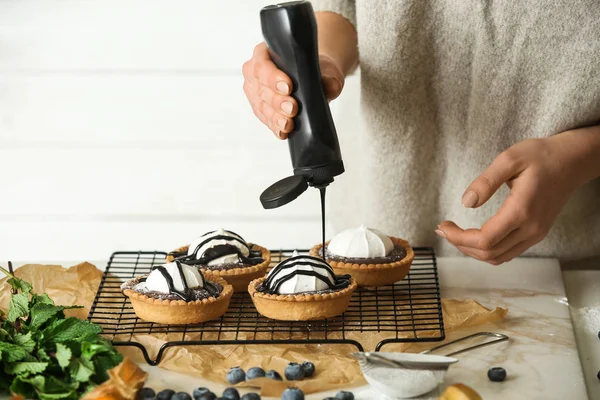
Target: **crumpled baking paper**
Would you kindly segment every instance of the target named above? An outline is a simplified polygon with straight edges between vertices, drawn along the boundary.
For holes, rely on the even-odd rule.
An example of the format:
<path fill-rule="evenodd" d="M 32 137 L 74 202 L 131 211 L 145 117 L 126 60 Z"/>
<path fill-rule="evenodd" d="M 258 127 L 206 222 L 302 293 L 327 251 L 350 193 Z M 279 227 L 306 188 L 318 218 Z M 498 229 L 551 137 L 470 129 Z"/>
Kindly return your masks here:
<path fill-rule="evenodd" d="M 283 374 L 288 363 L 309 360 L 315 364 L 316 372 L 314 378 L 292 382 L 279 382 L 264 378 L 238 384 L 260 388 L 262 396 L 279 396 L 287 386 L 299 387 L 305 394 L 366 384 L 357 363 L 350 355 L 356 348 L 350 345 L 312 345 L 230 345 L 176 346 L 165 350 L 160 367 L 189 374 L 224 383 L 227 371 L 234 366 L 240 366 L 246 370 L 254 366 L 259 366 L 266 370 L 273 369 Z M 26 265 L 16 270 L 16 275 L 32 283 L 35 291 L 47 293 L 58 305 L 82 305 L 85 309 L 69 310 L 70 315 L 86 318 L 94 298 L 103 273 L 90 263 L 82 263 L 67 269 L 54 265 Z M 490 310 L 473 300 L 442 299 L 445 329 L 447 333 L 500 321 L 506 316 L 507 310 L 500 308 Z M 118 336 L 114 340 L 136 341 L 144 345 L 151 357 L 155 357 L 162 345 L 171 340 L 182 340 L 181 333 L 155 333 Z M 345 337 L 362 343 L 366 351 L 374 349 L 377 343 L 386 338 L 396 337 L 394 332 L 347 332 Z M 402 344 L 385 345 L 383 351 L 419 351 L 434 346 L 439 343 Z M 10 289 L 3 278 L 0 282 L 0 308 L 7 309 L 10 298 Z M 117 347 L 122 354 L 138 362 L 145 362 L 140 351 L 131 347 Z M 186 340 L 200 340 L 199 336 L 187 333 Z M 212 339 L 205 333 L 203 340 Z M 334 338 L 335 333 L 329 333 L 328 338 Z M 238 339 L 245 338 L 240 332 Z M 424 332 L 420 337 L 428 336 Z M 228 339 L 222 335 L 220 339 Z"/>
<path fill-rule="evenodd" d="M 108 371 L 109 379 L 100 385 L 96 387 L 90 392 L 84 395 L 83 400 L 107 400 L 105 399 L 123 400 L 134 399 L 139 391 L 143 386 L 148 374 L 142 370 L 132 361 L 126 357 L 119 365 Z"/>

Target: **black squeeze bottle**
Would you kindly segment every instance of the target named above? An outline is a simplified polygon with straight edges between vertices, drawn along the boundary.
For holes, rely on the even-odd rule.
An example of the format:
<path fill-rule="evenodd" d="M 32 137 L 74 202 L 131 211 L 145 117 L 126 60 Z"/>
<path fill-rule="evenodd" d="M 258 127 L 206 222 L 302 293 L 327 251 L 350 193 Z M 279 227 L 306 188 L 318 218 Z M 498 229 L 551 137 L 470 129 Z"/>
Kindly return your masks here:
<path fill-rule="evenodd" d="M 322 86 L 318 52 L 317 26 L 312 5 L 307 1 L 296 1 L 264 7 L 260 13 L 262 32 L 271 57 L 276 66 L 290 77 L 293 85 L 292 94 L 298 104 L 298 113 L 294 120 L 294 130 L 289 134 L 288 141 L 294 175 L 283 179 L 266 189 L 259 198 L 264 208 L 276 208 L 288 203 L 296 198 L 306 190 L 309 185 L 322 189 L 322 194 L 327 185 L 333 181 L 334 177 L 343 173 L 344 169 L 337 135 L 327 100 Z"/>

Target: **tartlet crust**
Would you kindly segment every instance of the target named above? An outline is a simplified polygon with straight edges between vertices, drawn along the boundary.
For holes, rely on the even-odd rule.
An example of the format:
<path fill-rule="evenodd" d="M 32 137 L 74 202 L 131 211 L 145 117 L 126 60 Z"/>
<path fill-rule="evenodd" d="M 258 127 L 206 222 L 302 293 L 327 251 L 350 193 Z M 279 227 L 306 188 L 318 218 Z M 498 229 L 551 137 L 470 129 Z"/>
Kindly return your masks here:
<path fill-rule="evenodd" d="M 353 293 L 357 287 L 356 281 L 352 278 L 348 287 L 341 290 L 322 294 L 303 294 L 293 295 L 271 294 L 259 292 L 256 288 L 267 278 L 263 277 L 250 282 L 248 286 L 248 291 L 253 302 L 258 312 L 266 317 L 277 320 L 294 321 L 320 320 L 337 316 L 345 312 L 349 305 Z"/>
<path fill-rule="evenodd" d="M 205 280 L 220 284 L 223 288 L 218 297 L 209 297 L 204 299 L 187 302 L 183 300 L 163 300 L 147 296 L 141 293 L 131 289 L 124 289 L 123 294 L 128 297 L 132 304 L 134 311 L 139 318 L 146 321 L 164 324 L 178 325 L 200 323 L 216 319 L 220 317 L 227 311 L 233 292 L 233 287 L 224 280 L 218 276 L 205 272 L 204 274 Z"/>
<path fill-rule="evenodd" d="M 270 251 L 263 247 L 252 243 L 248 243 L 249 247 L 254 250 L 260 250 L 263 261 L 262 263 L 255 265 L 246 267 L 232 268 L 225 270 L 207 270 L 200 267 L 203 272 L 209 273 L 220 277 L 226 280 L 230 284 L 232 285 L 235 292 L 242 292 L 246 291 L 250 282 L 265 275 L 270 264 L 271 260 Z M 189 248 L 189 245 L 173 250 L 176 252 L 187 252 Z M 167 263 L 172 262 L 175 258 L 168 254 L 166 260 Z"/>
<path fill-rule="evenodd" d="M 390 236 L 390 238 L 395 245 L 403 247 L 406 251 L 406 255 L 402 260 L 390 263 L 365 263 L 361 264 L 353 263 L 348 263 L 327 259 L 327 261 L 338 275 L 345 274 L 350 274 L 357 282 L 358 286 L 363 287 L 388 285 L 400 281 L 405 278 L 409 271 L 414 258 L 414 251 L 408 242 L 402 239 Z M 322 244 L 317 244 L 311 248 L 310 255 L 317 257 L 321 257 Z M 326 244 L 328 246 L 329 240 Z"/>

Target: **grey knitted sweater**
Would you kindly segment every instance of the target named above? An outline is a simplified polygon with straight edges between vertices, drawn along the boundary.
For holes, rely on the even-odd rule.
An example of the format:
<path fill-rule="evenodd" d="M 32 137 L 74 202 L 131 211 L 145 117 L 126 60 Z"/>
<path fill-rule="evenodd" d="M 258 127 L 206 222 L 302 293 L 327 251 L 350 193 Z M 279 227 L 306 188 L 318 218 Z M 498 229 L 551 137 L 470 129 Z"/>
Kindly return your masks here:
<path fill-rule="evenodd" d="M 419 245 L 435 245 L 441 255 L 458 255 L 458 251 L 435 235 L 436 225 L 447 218 L 462 227 L 479 227 L 497 211 L 509 191 L 505 186 L 484 206 L 476 210 L 462 208 L 460 200 L 464 190 L 503 150 L 524 139 L 545 137 L 575 128 L 600 124 L 600 6 L 597 0 L 539 0 L 517 1 L 465 0 L 312 0 L 315 11 L 333 11 L 347 18 L 357 29 L 359 42 L 362 122 L 352 140 L 344 140 L 345 131 L 340 132 L 347 172 L 334 185 L 329 209 L 336 230 L 364 223 Z M 596 179 L 578 190 L 564 208 L 546 239 L 524 254 L 554 256 L 571 260 L 600 255 L 600 180 Z"/>

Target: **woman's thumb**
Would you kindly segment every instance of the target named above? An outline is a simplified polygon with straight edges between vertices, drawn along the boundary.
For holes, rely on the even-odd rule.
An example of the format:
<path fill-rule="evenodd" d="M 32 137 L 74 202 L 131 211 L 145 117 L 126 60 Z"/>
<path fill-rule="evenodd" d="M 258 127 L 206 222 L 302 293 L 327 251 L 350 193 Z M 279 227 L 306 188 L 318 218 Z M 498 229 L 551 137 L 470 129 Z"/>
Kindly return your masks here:
<path fill-rule="evenodd" d="M 343 81 L 336 77 L 323 75 L 322 78 L 322 83 L 326 96 L 329 101 L 333 100 L 339 96 L 342 90 L 343 86 Z"/>

